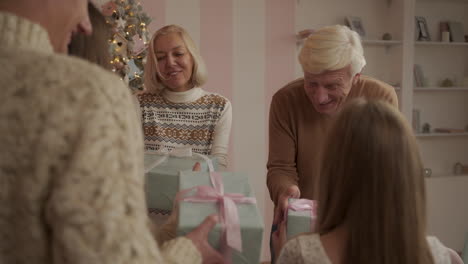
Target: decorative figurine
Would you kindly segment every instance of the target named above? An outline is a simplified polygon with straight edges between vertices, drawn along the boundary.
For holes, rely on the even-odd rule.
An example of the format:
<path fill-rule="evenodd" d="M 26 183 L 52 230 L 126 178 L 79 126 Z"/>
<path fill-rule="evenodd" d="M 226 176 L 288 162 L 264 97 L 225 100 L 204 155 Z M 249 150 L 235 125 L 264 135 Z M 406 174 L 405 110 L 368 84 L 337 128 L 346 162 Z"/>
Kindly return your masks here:
<path fill-rule="evenodd" d="M 382 40 L 392 40 L 392 35 L 389 33 L 384 33 L 382 37 Z"/>
<path fill-rule="evenodd" d="M 441 87 L 452 87 L 454 86 L 454 82 L 451 79 L 447 78 L 445 79 L 441 82 Z"/>
<path fill-rule="evenodd" d="M 430 177 L 432 174 L 432 170 L 429 168 L 424 168 L 424 176 L 426 177 Z"/>
<path fill-rule="evenodd" d="M 456 162 L 458 163 L 455 163 L 453 170 L 454 175 L 461 175 L 463 170 L 463 166 L 460 162 Z"/>
<path fill-rule="evenodd" d="M 428 123 L 424 123 L 422 127 L 422 133 L 430 133 L 431 131 L 431 125 Z"/>

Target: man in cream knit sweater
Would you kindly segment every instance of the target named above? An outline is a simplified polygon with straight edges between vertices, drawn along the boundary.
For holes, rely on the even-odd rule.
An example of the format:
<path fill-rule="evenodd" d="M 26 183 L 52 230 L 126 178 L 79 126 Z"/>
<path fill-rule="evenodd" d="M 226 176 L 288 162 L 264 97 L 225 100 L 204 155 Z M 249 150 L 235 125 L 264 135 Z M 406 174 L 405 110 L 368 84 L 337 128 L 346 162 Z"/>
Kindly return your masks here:
<path fill-rule="evenodd" d="M 210 217 L 197 229 L 186 237 L 170 241 L 159 250 L 149 230 L 143 191 L 143 141 L 137 118 L 128 90 L 115 75 L 89 63 L 57 53 L 65 53 L 72 33 L 81 32 L 89 33 L 92 29 L 87 15 L 87 0 L 1 0 L 0 5 L 0 74 L 2 82 L 0 92 L 0 263 L 198 263 L 219 260 L 220 256 L 207 244 L 206 237 L 208 232 L 216 222 L 216 217 Z"/>

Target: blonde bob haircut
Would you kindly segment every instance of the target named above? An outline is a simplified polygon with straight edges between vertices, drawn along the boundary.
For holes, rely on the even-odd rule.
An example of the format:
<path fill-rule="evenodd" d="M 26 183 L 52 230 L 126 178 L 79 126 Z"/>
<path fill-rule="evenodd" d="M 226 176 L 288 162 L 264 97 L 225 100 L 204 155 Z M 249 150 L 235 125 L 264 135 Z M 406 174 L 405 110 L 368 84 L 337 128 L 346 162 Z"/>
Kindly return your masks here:
<path fill-rule="evenodd" d="M 342 25 L 335 25 L 322 28 L 314 32 L 306 39 L 298 57 L 300 63 L 304 72 L 315 74 L 320 74 L 326 71 L 338 70 L 346 67 L 350 65 L 351 77 L 361 72 L 366 63 L 360 38 L 358 34 L 347 27 Z"/>
<path fill-rule="evenodd" d="M 192 75 L 190 80 L 192 88 L 201 86 L 206 83 L 207 74 L 205 64 L 193 40 L 185 29 L 177 25 L 167 25 L 155 32 L 150 42 L 149 49 L 145 66 L 145 71 L 144 80 L 145 90 L 148 91 L 158 92 L 162 91 L 165 87 L 160 77 L 160 71 L 158 67 L 158 62 L 155 53 L 155 42 L 159 37 L 173 33 L 178 33 L 182 39 L 193 60 L 194 65 Z"/>
<path fill-rule="evenodd" d="M 372 101 L 361 98 L 351 101 L 342 109 L 331 126 L 322 158 L 321 173 L 319 178 L 317 231 L 321 234 L 326 234 L 340 226 L 344 226 L 348 233 L 344 249 L 344 256 L 348 263 L 360 263 L 364 264 L 377 263 L 387 264 L 394 263 L 431 264 L 433 260 L 426 237 L 426 199 L 423 166 L 416 140 L 409 125 L 398 109 L 383 101 Z"/>

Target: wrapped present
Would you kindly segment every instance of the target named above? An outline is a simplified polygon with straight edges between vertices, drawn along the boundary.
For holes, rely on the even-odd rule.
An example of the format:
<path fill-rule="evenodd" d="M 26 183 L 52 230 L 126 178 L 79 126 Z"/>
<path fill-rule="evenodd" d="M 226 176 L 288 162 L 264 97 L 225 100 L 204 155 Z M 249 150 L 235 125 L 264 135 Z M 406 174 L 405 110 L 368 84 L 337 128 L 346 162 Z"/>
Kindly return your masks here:
<path fill-rule="evenodd" d="M 191 171 L 196 162 L 200 162 L 202 171 L 212 171 L 217 168 L 217 164 L 215 160 L 201 154 L 193 153 L 190 148 L 185 148 L 183 149 L 175 149 L 171 151 L 163 150 L 153 153 L 145 153 L 145 185 L 147 206 L 151 209 L 158 209 L 164 211 L 168 211 L 172 210 L 174 199 L 179 187 L 179 172 L 182 171 L 187 170 Z"/>
<path fill-rule="evenodd" d="M 287 209 L 286 228 L 286 232 L 287 240 L 301 233 L 314 232 L 317 218 L 317 214 L 316 212 L 317 206 L 317 202 L 312 200 L 304 199 L 296 199 L 290 198 Z"/>
<path fill-rule="evenodd" d="M 215 172 L 181 172 L 180 181 L 180 188 L 182 191 L 177 195 L 180 201 L 179 208 L 178 227 L 177 234 L 183 236 L 190 232 L 202 223 L 207 216 L 214 214 L 218 214 L 220 220 L 217 224 L 210 232 L 207 241 L 223 255 L 226 263 L 259 263 L 261 251 L 262 239 L 264 226 L 252 191 L 249 184 L 247 176 L 226 172 L 221 173 Z"/>

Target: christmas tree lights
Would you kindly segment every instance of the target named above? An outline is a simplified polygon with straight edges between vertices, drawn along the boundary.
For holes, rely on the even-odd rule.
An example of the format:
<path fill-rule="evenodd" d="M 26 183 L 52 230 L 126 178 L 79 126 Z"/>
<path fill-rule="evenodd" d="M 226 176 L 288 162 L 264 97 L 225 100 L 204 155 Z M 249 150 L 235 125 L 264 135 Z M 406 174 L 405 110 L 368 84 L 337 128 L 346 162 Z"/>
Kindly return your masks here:
<path fill-rule="evenodd" d="M 149 38 L 147 27 L 151 21 L 148 15 L 144 12 L 142 7 L 138 1 L 134 0 L 112 0 L 102 5 L 102 13 L 106 17 L 106 21 L 112 26 L 112 35 L 109 48 L 112 58 L 111 63 L 115 72 L 120 75 L 123 80 L 127 83 L 133 92 L 135 92 L 143 90 L 143 78 L 144 74 L 143 67 L 146 61 L 146 57 Z"/>

